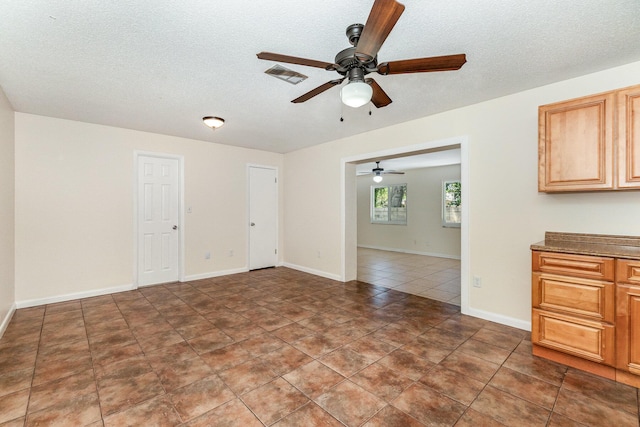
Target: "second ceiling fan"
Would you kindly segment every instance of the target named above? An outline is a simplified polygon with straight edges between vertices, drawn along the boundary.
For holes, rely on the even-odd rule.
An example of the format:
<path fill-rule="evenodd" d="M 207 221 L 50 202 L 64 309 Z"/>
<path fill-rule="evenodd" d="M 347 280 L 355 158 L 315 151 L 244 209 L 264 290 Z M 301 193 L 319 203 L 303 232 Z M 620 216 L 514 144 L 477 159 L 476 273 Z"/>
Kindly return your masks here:
<path fill-rule="evenodd" d="M 376 161 L 376 167 L 371 170 L 371 172 L 367 171 L 358 173 L 357 176 L 364 175 L 370 175 L 370 174 L 374 175 L 373 179 L 377 184 L 383 180 L 382 175 L 389 174 L 396 174 L 401 175 L 405 173 L 401 171 L 390 170 L 386 170 L 380 166 L 380 161 Z"/>
<path fill-rule="evenodd" d="M 405 9 L 404 5 L 394 0 L 375 0 L 365 25 L 353 24 L 347 27 L 346 34 L 352 47 L 342 50 L 336 55 L 334 63 L 320 61 L 267 52 L 261 52 L 256 55 L 259 59 L 276 61 L 320 68 L 330 71 L 335 71 L 344 77 L 327 82 L 290 102 L 297 103 L 305 102 L 348 79 L 348 84 L 341 89 L 341 100 L 347 105 L 355 108 L 365 105 L 370 101 L 378 108 L 389 105 L 392 101 L 374 79 L 365 77 L 368 73 L 376 72 L 381 75 L 414 73 L 459 70 L 466 61 L 466 54 L 460 54 L 402 60 L 379 63 L 376 55 Z"/>

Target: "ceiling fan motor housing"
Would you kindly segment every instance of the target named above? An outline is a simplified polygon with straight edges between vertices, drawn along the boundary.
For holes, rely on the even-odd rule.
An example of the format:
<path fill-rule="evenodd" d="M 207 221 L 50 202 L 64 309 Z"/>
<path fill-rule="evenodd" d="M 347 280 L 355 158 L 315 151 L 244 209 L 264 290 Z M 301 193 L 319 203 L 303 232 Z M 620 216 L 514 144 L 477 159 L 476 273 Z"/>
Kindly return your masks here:
<path fill-rule="evenodd" d="M 349 26 L 348 26 L 346 30 L 346 34 L 351 45 L 355 47 L 361 35 L 364 28 L 364 24 L 353 24 Z"/>
<path fill-rule="evenodd" d="M 346 28 L 346 34 L 352 47 L 347 48 L 341 51 L 336 55 L 335 60 L 336 66 L 334 70 L 344 76 L 348 76 L 350 81 L 364 81 L 364 76 L 372 72 L 377 71 L 377 56 L 364 63 L 356 57 L 356 53 L 357 45 L 364 28 L 364 24 L 352 24 Z"/>

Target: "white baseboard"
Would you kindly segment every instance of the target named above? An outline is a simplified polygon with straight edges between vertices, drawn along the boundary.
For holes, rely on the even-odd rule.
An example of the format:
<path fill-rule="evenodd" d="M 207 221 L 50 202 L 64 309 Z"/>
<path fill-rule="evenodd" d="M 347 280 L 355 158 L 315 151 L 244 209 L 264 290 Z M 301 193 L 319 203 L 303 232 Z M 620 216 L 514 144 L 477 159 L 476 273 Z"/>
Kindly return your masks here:
<path fill-rule="evenodd" d="M 464 310 L 463 314 L 479 318 L 501 324 L 524 330 L 531 331 L 531 321 L 525 321 L 494 313 L 488 312 L 482 310 L 474 309 L 470 307 L 468 310 Z"/>
<path fill-rule="evenodd" d="M 8 326 L 16 309 L 16 305 L 14 302 L 11 307 L 0 325 L 0 337 L 1 339 Z"/>
<path fill-rule="evenodd" d="M 283 263 L 284 268 L 285 267 L 300 271 L 318 276 L 342 282 L 342 279 L 340 275 L 330 273 L 322 271 L 301 266 L 293 264 L 287 263 Z"/>
<path fill-rule="evenodd" d="M 358 245 L 358 248 L 370 249 L 387 251 L 412 254 L 428 256 L 443 258 L 459 260 L 462 258 L 460 256 L 438 253 L 426 252 L 403 249 L 383 247 L 374 246 L 366 245 Z"/>
<path fill-rule="evenodd" d="M 100 289 L 82 292 L 49 297 L 44 298 L 20 301 L 16 301 L 16 306 L 18 309 L 23 308 L 68 301 L 92 297 L 133 290 L 136 288 L 133 284 Z"/>
<path fill-rule="evenodd" d="M 243 268 L 225 270 L 205 273 L 186 276 L 184 277 L 184 281 L 191 281 L 211 278 L 229 275 L 247 272 L 249 271 L 247 267 L 241 267 Z"/>

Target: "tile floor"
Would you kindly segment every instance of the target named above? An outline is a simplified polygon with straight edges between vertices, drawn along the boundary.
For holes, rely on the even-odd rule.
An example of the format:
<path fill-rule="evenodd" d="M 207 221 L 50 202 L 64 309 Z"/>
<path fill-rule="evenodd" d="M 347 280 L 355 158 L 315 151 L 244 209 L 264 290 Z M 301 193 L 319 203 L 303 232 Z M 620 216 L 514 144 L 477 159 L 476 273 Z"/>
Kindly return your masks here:
<path fill-rule="evenodd" d="M 0 425 L 127 426 L 388 426 L 638 426 L 638 390 L 531 356 L 528 332 L 462 315 L 457 306 L 357 281 L 344 284 L 284 268 L 276 268 L 211 279 L 149 287 L 134 291 L 17 310 L 0 343 Z"/>
<path fill-rule="evenodd" d="M 358 248 L 358 269 L 357 274 L 358 280 L 372 284 L 460 306 L 460 289 L 461 285 L 460 276 L 460 264 L 459 260 L 363 248 Z"/>

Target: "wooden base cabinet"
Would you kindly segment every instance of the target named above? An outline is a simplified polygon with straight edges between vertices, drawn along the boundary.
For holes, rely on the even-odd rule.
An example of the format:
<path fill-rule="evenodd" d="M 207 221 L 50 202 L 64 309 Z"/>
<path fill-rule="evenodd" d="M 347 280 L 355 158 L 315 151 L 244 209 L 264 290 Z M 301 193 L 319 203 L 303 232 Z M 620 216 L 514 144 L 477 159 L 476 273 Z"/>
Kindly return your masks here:
<path fill-rule="evenodd" d="M 532 255 L 532 328 L 531 337 L 534 355 L 546 358 L 640 388 L 640 260 L 620 259 L 606 257 L 558 253 L 533 250 Z"/>
<path fill-rule="evenodd" d="M 546 232 L 544 241 L 531 245 L 532 257 L 531 294 L 532 304 L 531 331 L 532 353 L 537 356 L 625 384 L 640 388 L 640 236 L 606 235 L 575 233 Z M 640 85 L 636 91 L 630 90 L 631 95 L 637 96 L 638 101 L 628 101 L 638 113 L 633 116 L 635 133 L 640 135 Z M 640 155 L 640 147 L 635 147 L 634 151 Z M 634 167 L 640 174 L 640 165 Z"/>

